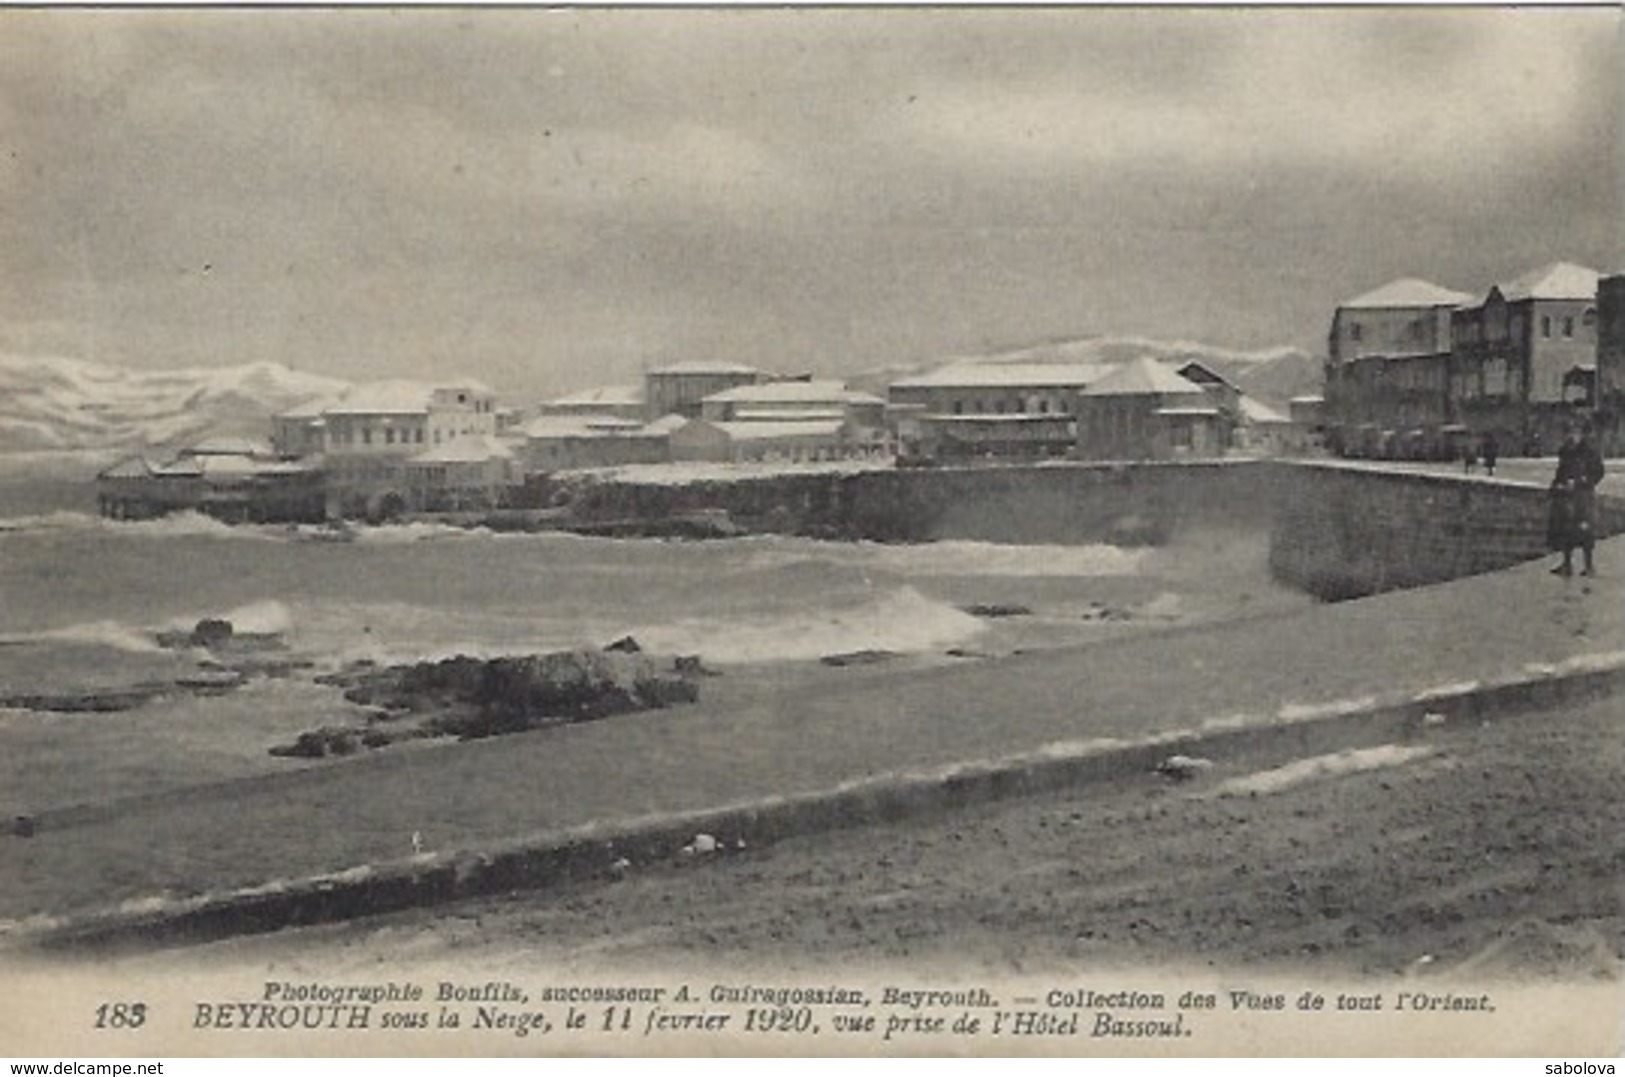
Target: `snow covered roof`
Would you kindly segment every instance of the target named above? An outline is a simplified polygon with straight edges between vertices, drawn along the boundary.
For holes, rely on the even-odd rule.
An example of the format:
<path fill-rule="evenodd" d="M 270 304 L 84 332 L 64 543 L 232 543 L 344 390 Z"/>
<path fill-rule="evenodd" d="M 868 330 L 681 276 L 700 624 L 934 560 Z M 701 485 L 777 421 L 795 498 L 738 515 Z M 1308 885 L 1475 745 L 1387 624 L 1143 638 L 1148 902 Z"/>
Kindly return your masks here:
<path fill-rule="evenodd" d="M 1578 300 L 1591 300 L 1595 298 L 1601 274 L 1595 270 L 1567 262 L 1555 262 L 1530 271 L 1497 286 L 1507 303 L 1533 299 Z"/>
<path fill-rule="evenodd" d="M 268 444 L 250 438 L 240 437 L 213 437 L 198 442 L 182 450 L 182 455 L 197 456 L 237 456 L 248 457 L 272 455 L 272 450 Z"/>
<path fill-rule="evenodd" d="M 786 440 L 801 438 L 836 438 L 842 433 L 843 423 L 839 420 L 816 420 L 811 421 L 757 422 L 720 422 L 713 424 L 735 441 Z"/>
<path fill-rule="evenodd" d="M 1340 309 L 1385 309 L 1423 307 L 1453 307 L 1471 303 L 1474 297 L 1469 294 L 1455 291 L 1418 278 L 1400 278 L 1340 304 Z"/>
<path fill-rule="evenodd" d="M 884 402 L 870 394 L 848 389 L 843 382 L 830 380 L 772 382 L 735 387 L 706 396 L 705 402 L 750 404 L 755 403 L 828 403 L 847 404 L 856 403 L 879 404 Z"/>
<path fill-rule="evenodd" d="M 640 384 L 595 387 L 559 397 L 547 402 L 549 406 L 576 408 L 599 406 L 641 406 L 645 401 L 644 387 Z"/>
<path fill-rule="evenodd" d="M 143 456 L 131 456 L 118 461 L 100 472 L 97 478 L 110 479 L 141 478 L 149 477 L 153 472 L 150 463 Z"/>
<path fill-rule="evenodd" d="M 784 408 L 736 408 L 732 413 L 732 420 L 742 422 L 840 420 L 845 419 L 845 411 L 840 408 L 818 408 L 814 407 Z"/>
<path fill-rule="evenodd" d="M 605 415 L 549 415 L 539 417 L 524 426 L 521 431 L 526 437 L 540 439 L 561 438 L 623 437 L 643 432 L 647 429 L 640 421 Z"/>
<path fill-rule="evenodd" d="M 1053 424 L 1069 424 L 1073 417 L 1063 412 L 1048 413 L 1012 412 L 1011 413 L 953 414 L 935 413 L 921 416 L 920 421 L 936 425 L 1000 425 L 1046 423 Z"/>
<path fill-rule="evenodd" d="M 758 369 L 744 365 L 713 361 L 684 361 L 648 370 L 649 375 L 748 375 L 755 376 L 761 374 Z"/>
<path fill-rule="evenodd" d="M 1277 424 L 1289 424 L 1291 420 L 1274 409 L 1252 397 L 1242 395 L 1239 399 L 1239 407 L 1243 417 L 1249 423 L 1264 425 Z"/>
<path fill-rule="evenodd" d="M 688 424 L 692 420 L 678 413 L 669 413 L 645 425 L 645 429 L 654 434 L 668 434 Z"/>
<path fill-rule="evenodd" d="M 260 473 L 263 469 L 262 463 L 247 455 L 216 454 L 197 457 L 197 462 L 204 476 L 209 478 L 224 479 L 247 477 Z"/>
<path fill-rule="evenodd" d="M 279 413 L 274 417 L 278 419 L 301 420 L 313 420 L 321 418 L 336 402 L 335 398 L 325 397 L 317 397 Z"/>
<path fill-rule="evenodd" d="M 412 464 L 425 465 L 460 463 L 481 463 L 496 459 L 512 458 L 513 452 L 509 445 L 501 439 L 490 435 L 474 435 L 456 438 L 411 457 L 408 462 Z"/>
<path fill-rule="evenodd" d="M 361 384 L 354 387 L 326 409 L 326 414 L 399 414 L 426 413 L 433 399 L 435 387 L 424 383 L 401 380 L 389 380 Z"/>
<path fill-rule="evenodd" d="M 1183 407 L 1165 407 L 1156 409 L 1154 414 L 1166 417 L 1217 417 L 1219 413 L 1217 408 L 1209 406 L 1185 406 Z"/>
<path fill-rule="evenodd" d="M 1148 357 L 1142 357 L 1125 364 L 1082 390 L 1084 396 L 1167 395 L 1205 395 L 1205 389 L 1176 373 L 1161 363 Z"/>
<path fill-rule="evenodd" d="M 1109 365 L 1074 363 L 995 363 L 955 362 L 922 374 L 900 379 L 892 383 L 893 388 L 1082 388 L 1099 380 L 1115 368 Z"/>

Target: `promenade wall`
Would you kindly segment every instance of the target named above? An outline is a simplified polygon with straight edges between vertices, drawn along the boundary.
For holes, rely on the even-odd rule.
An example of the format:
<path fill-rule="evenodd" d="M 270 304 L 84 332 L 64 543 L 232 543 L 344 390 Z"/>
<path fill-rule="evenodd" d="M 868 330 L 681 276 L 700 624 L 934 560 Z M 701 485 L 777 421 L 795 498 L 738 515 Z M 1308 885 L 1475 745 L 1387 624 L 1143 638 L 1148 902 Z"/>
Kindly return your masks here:
<path fill-rule="evenodd" d="M 1546 491 L 1537 485 L 1328 462 L 1242 460 L 1173 463 L 1068 464 L 800 474 L 679 484 L 606 482 L 577 490 L 570 514 L 582 527 L 624 526 L 704 513 L 723 515 L 742 531 L 882 542 L 968 540 L 1013 544 L 1169 545 L 1216 533 L 1268 541 L 1271 572 L 1282 582 L 1326 600 L 1340 600 L 1490 571 L 1541 556 L 1545 551 Z M 1600 534 L 1625 533 L 1625 501 L 1602 498 Z"/>

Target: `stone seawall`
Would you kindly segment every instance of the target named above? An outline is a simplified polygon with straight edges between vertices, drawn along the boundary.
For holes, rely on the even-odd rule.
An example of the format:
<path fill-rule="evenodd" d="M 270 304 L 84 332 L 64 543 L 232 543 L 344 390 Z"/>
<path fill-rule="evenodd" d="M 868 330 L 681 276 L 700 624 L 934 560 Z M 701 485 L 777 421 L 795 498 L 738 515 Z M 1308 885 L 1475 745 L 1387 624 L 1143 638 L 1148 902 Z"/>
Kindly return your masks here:
<path fill-rule="evenodd" d="M 1341 600 L 1499 569 L 1545 554 L 1546 491 L 1537 485 L 1330 462 L 1240 460 L 1178 463 L 1079 464 L 798 474 L 669 485 L 608 482 L 577 489 L 570 514 L 582 525 L 669 520 L 687 514 L 717 514 L 744 531 L 874 541 L 968 540 L 1012 544 L 1074 544 L 1163 545 L 1209 531 L 1268 538 L 1270 571 L 1279 581 L 1326 600 Z M 1600 537 L 1625 532 L 1625 501 L 1600 498 Z"/>
<path fill-rule="evenodd" d="M 1504 568 L 1546 554 L 1547 490 L 1536 485 L 1323 463 L 1279 465 L 1278 497 L 1270 519 L 1270 568 L 1276 579 L 1330 602 L 1434 583 Z M 1598 498 L 1599 537 L 1625 532 L 1625 503 L 1613 498 Z"/>
<path fill-rule="evenodd" d="M 570 506 L 575 520 L 588 527 L 635 520 L 652 521 L 705 513 L 723 513 L 744 531 L 874 541 L 929 541 L 955 539 L 1017 544 L 1161 544 L 1180 533 L 1205 526 L 1262 531 L 1277 499 L 1281 478 L 1275 469 L 1254 461 L 1094 465 L 1085 464 L 878 471 L 849 474 L 815 473 L 670 485 L 605 482 L 579 490 Z"/>

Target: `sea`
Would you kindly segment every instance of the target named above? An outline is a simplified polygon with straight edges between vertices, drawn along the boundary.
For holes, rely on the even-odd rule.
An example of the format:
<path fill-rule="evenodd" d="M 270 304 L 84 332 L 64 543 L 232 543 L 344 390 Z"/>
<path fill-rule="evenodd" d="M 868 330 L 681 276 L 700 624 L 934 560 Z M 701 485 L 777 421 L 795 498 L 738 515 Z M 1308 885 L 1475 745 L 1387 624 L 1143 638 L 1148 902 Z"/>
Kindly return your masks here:
<path fill-rule="evenodd" d="M 898 546 L 771 536 L 695 541 L 498 533 L 425 523 L 355 529 L 338 541 L 327 528 L 298 526 L 230 526 L 191 512 L 147 522 L 110 521 L 86 510 L 83 488 L 0 482 L 0 697 L 68 684 L 162 658 L 157 633 L 222 616 L 239 632 L 277 635 L 319 671 L 359 661 L 406 662 L 461 654 L 491 656 L 601 646 L 630 635 L 647 652 L 700 656 L 708 668 L 741 676 L 819 665 L 821 660 L 865 651 L 893 656 L 898 668 L 946 664 L 1027 649 L 1076 647 L 1109 636 L 1300 606 L 1310 601 L 1269 581 L 1262 536 L 1190 535 L 1166 548 L 1123 548 L 1107 545 L 999 545 L 964 540 Z M 0 708 L 0 780 L 36 804 L 91 796 L 49 787 L 70 774 L 113 795 L 289 765 L 268 756 L 269 745 L 343 713 L 335 692 L 296 678 L 251 685 L 220 699 L 162 698 L 131 712 L 77 716 Z"/>

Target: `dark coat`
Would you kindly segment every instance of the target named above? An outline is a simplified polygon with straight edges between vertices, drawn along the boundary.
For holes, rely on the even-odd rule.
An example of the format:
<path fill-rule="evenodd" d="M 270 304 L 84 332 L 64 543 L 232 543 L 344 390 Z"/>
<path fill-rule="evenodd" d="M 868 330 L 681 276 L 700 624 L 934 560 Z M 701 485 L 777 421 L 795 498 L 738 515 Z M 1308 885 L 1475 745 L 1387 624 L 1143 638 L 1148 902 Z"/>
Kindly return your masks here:
<path fill-rule="evenodd" d="M 1603 477 L 1604 469 L 1600 453 L 1587 439 L 1576 443 L 1565 443 L 1559 450 L 1557 467 L 1551 487 L 1547 529 L 1547 544 L 1551 550 L 1566 551 L 1594 543 L 1595 525 L 1595 488 Z"/>

